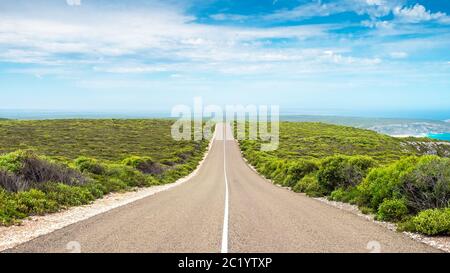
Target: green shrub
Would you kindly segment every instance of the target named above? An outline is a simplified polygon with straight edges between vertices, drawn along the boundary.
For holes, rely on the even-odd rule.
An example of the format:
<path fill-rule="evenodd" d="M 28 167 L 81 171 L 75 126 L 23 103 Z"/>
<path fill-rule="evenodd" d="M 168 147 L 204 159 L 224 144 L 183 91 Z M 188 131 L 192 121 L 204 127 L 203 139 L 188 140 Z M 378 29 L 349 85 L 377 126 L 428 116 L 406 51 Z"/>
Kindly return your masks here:
<path fill-rule="evenodd" d="M 132 167 L 137 169 L 140 165 L 145 164 L 154 163 L 153 159 L 149 157 L 134 156 L 130 156 L 132 157 L 125 158 L 122 162 L 124 165 Z"/>
<path fill-rule="evenodd" d="M 173 158 L 166 158 L 161 160 L 160 163 L 165 165 L 168 166 L 174 166 L 183 162 L 182 161 L 180 158 L 176 157 L 171 157 Z"/>
<path fill-rule="evenodd" d="M 359 207 L 359 208 L 361 212 L 362 213 L 366 215 L 371 214 L 375 213 L 374 212 L 374 210 L 373 209 L 368 207 L 362 206 L 363 207 Z"/>
<path fill-rule="evenodd" d="M 16 201 L 17 205 L 17 210 L 22 213 L 28 215 L 42 215 L 47 213 L 54 212 L 58 211 L 59 207 L 57 203 L 53 200 L 49 199 L 47 195 L 43 192 L 35 189 L 30 189 L 32 190 L 17 193 L 14 197 Z"/>
<path fill-rule="evenodd" d="M 317 176 L 319 184 L 329 193 L 339 188 L 344 188 L 344 189 L 357 186 L 365 177 L 369 169 L 375 165 L 375 161 L 369 157 L 365 156 L 332 156 L 324 159 L 321 163 Z"/>
<path fill-rule="evenodd" d="M 288 167 L 287 163 L 283 160 L 275 160 L 277 161 L 270 162 L 266 168 L 267 172 L 267 176 L 268 178 L 273 180 L 275 184 L 283 184 L 283 182 L 288 172 Z"/>
<path fill-rule="evenodd" d="M 412 172 L 418 160 L 418 157 L 409 157 L 398 161 L 388 166 L 372 169 L 360 185 L 358 185 L 358 189 L 360 192 L 360 206 L 367 206 L 377 211 L 379 206 L 385 199 L 401 199 L 402 197 L 401 190 L 403 181 L 403 177 Z"/>
<path fill-rule="evenodd" d="M 53 200 L 59 205 L 63 207 L 77 206 L 87 204 L 95 200 L 95 198 L 88 188 L 84 187 L 70 186 L 64 184 L 58 183 L 57 184 L 53 183 L 49 183 L 43 189 L 46 193 L 49 199 Z"/>
<path fill-rule="evenodd" d="M 127 158 L 122 161 L 122 164 L 132 167 L 146 174 L 158 175 L 162 174 L 164 170 L 162 166 L 153 160 L 152 158 L 148 157 L 131 156 Z"/>
<path fill-rule="evenodd" d="M 93 181 L 83 186 L 86 187 L 93 196 L 97 199 L 102 198 L 107 191 L 106 187 L 103 185 L 98 181 Z"/>
<path fill-rule="evenodd" d="M 316 179 L 312 176 L 306 176 L 297 182 L 292 189 L 295 192 L 300 192 L 304 193 L 309 185 L 309 184 L 313 183 L 313 180 Z"/>
<path fill-rule="evenodd" d="M 405 197 L 409 208 L 414 212 L 435 208 L 444 208 L 450 206 L 450 159 L 446 158 L 442 158 L 435 156 L 422 156 L 419 160 L 414 168 L 414 170 L 402 177 L 402 193 Z"/>
<path fill-rule="evenodd" d="M 319 184 L 315 175 L 311 174 L 306 176 L 302 179 L 293 187 L 293 191 L 296 192 L 302 192 L 307 194 L 308 196 L 313 197 L 319 197 L 324 196 L 325 192 L 324 190 Z"/>
<path fill-rule="evenodd" d="M 105 188 L 105 193 L 118 192 L 123 191 L 129 189 L 129 186 L 123 181 L 117 178 L 107 178 L 106 180 L 102 182 L 102 184 Z"/>
<path fill-rule="evenodd" d="M 152 176 L 147 176 L 146 179 L 146 186 L 154 186 L 159 185 L 161 184 L 159 180 L 158 180 Z"/>
<path fill-rule="evenodd" d="M 431 209 L 420 212 L 417 216 L 415 216 L 412 220 L 413 227 L 415 231 L 428 235 L 450 235 L 450 207 L 445 209 Z"/>
<path fill-rule="evenodd" d="M 106 173 L 106 177 L 115 179 L 123 181 L 127 187 L 143 187 L 148 186 L 147 181 L 148 183 L 147 176 L 142 173 L 143 172 L 138 171 L 132 167 L 118 164 L 109 164 Z"/>
<path fill-rule="evenodd" d="M 193 171 L 193 167 L 191 167 L 184 165 L 178 165 L 176 167 L 165 172 L 164 177 L 161 178 L 160 183 L 165 184 L 172 183 L 183 177 L 187 176 L 188 175 Z"/>
<path fill-rule="evenodd" d="M 29 157 L 32 153 L 31 151 L 27 151 L 19 150 L 14 152 L 13 152 L 0 156 L 0 169 L 2 169 L 13 173 L 18 174 L 22 168 L 24 158 Z"/>
<path fill-rule="evenodd" d="M 27 190 L 33 188 L 39 187 L 40 184 L 52 181 L 56 181 L 70 185 L 80 185 L 86 182 L 85 178 L 77 171 L 63 164 L 56 163 L 44 157 L 40 157 L 31 151 L 18 151 L 0 157 L 0 162 L 2 175 L 0 177 L 0 182 L 5 189 L 15 192 L 22 190 Z"/>
<path fill-rule="evenodd" d="M 95 174 L 100 175 L 105 173 L 105 167 L 101 164 L 95 159 L 90 158 L 86 157 L 78 157 L 74 162 L 75 166 L 82 172 L 87 172 Z"/>
<path fill-rule="evenodd" d="M 316 163 L 312 161 L 302 160 L 296 160 L 298 161 L 290 162 L 287 166 L 287 174 L 285 178 L 284 176 L 283 186 L 292 187 L 305 176 L 318 170 L 318 167 Z"/>
<path fill-rule="evenodd" d="M 379 168 L 373 169 L 358 187 L 361 193 L 361 205 L 365 205 L 377 210 L 381 203 L 386 199 L 405 199 L 408 208 L 412 213 L 431 208 L 439 208 L 448 207 L 450 200 L 450 160 L 445 158 L 440 158 L 436 156 L 424 156 L 422 157 L 409 157 L 398 161 L 388 166 Z"/>
<path fill-rule="evenodd" d="M 341 201 L 343 202 L 346 197 L 347 193 L 345 189 L 340 188 L 335 190 L 330 194 L 330 199 L 334 201 Z"/>
<path fill-rule="evenodd" d="M 352 188 L 345 189 L 341 188 L 334 190 L 330 195 L 330 199 L 334 201 L 344 202 L 352 204 L 357 204 L 359 199 L 359 192 L 357 188 L 356 187 L 352 187 Z"/>
<path fill-rule="evenodd" d="M 378 220 L 387 221 L 399 221 L 403 219 L 407 216 L 408 212 L 408 209 L 404 199 L 387 199 L 379 206 L 377 214 L 377 218 Z"/>
<path fill-rule="evenodd" d="M 186 147 L 176 152 L 176 156 L 181 159 L 181 162 L 186 162 L 195 152 L 195 148 L 193 147 Z"/>
<path fill-rule="evenodd" d="M 0 189 L 0 225 L 8 226 L 9 225 L 15 224 L 17 223 L 19 219 L 23 219 L 27 216 L 26 214 L 17 210 L 17 202 L 15 201 L 10 193 L 8 193 L 2 189 Z"/>

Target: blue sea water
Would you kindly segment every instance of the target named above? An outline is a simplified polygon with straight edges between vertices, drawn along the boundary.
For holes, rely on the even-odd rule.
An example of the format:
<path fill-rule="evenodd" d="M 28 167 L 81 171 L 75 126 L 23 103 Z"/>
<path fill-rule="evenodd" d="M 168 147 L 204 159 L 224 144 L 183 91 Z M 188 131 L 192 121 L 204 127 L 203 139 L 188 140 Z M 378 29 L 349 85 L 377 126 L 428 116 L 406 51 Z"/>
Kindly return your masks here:
<path fill-rule="evenodd" d="M 428 134 L 427 136 L 430 138 L 440 140 L 450 141 L 450 133 L 443 133 L 441 134 Z"/>

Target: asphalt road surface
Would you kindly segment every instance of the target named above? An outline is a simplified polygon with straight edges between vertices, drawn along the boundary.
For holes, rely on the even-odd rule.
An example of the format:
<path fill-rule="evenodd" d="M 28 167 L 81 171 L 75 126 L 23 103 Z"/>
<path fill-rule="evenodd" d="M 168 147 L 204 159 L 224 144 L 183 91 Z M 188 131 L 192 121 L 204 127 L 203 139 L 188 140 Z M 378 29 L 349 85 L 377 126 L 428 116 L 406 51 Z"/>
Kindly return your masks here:
<path fill-rule="evenodd" d="M 437 252 L 437 250 L 373 223 L 351 213 L 341 210 L 307 197 L 273 185 L 262 178 L 249 167 L 242 158 L 238 145 L 230 136 L 225 142 L 222 137 L 216 137 L 208 157 L 195 177 L 179 186 L 80 222 L 20 245 L 7 252 L 68 252 L 79 247 L 80 252 L 262 252 Z M 224 126 L 219 124 L 216 136 L 223 136 Z M 228 125 L 226 131 L 231 131 Z"/>

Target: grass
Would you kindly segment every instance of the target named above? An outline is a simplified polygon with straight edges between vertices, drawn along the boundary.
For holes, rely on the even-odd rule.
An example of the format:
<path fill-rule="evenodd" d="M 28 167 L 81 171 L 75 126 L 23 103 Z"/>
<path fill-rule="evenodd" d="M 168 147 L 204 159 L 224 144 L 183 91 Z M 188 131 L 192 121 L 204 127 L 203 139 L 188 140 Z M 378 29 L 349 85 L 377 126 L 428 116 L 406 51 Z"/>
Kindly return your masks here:
<path fill-rule="evenodd" d="M 207 140 L 199 141 L 175 141 L 171 136 L 171 120 L 147 119 L 149 120 L 63 120 L 17 121 L 12 120 L 0 121 L 0 225 L 9 225 L 19 223 L 21 219 L 31 215 L 41 215 L 54 212 L 73 206 L 87 204 L 108 193 L 131 190 L 137 187 L 145 187 L 173 182 L 193 171 L 203 156 L 208 144 Z"/>
<path fill-rule="evenodd" d="M 194 149 L 199 144 L 193 141 L 176 141 L 172 139 L 170 127 L 174 121 L 168 120 L 147 119 L 139 120 L 112 120 L 51 120 L 29 121 L 0 121 L 0 153 L 6 153 L 18 150 L 32 149 L 47 156 L 56 157 L 62 160 L 72 160 L 80 156 L 85 156 L 111 162 L 120 161 L 130 156 L 149 156 L 157 160 L 167 159 L 179 152 L 186 150 Z"/>
<path fill-rule="evenodd" d="M 406 156 L 427 154 L 430 150 L 422 149 L 418 149 L 418 146 L 412 142 L 430 142 L 439 143 L 430 139 L 422 139 L 410 138 L 404 139 L 391 137 L 386 135 L 380 134 L 373 131 L 344 126 L 335 125 L 311 122 L 280 122 L 280 144 L 278 150 L 266 153 L 277 158 L 288 159 L 320 159 L 328 156 L 337 155 L 362 155 L 369 156 L 382 163 L 387 163 L 392 162 Z M 258 150 L 261 144 L 257 141 L 243 140 L 241 144 L 244 150 L 248 147 L 252 150 Z M 450 152 L 450 146 L 444 145 L 436 145 L 436 154 L 441 155 Z"/>

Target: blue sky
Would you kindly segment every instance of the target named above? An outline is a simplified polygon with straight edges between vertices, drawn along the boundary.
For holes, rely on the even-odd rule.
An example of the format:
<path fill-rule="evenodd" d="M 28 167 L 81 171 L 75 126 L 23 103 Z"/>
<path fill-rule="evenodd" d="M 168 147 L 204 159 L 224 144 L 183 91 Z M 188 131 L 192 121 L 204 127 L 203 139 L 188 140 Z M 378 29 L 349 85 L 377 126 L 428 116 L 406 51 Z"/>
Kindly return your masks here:
<path fill-rule="evenodd" d="M 450 111 L 450 1 L 356 0 L 316 1 L 288 0 L 216 0 L 144 1 L 89 0 L 0 0 L 0 109 L 17 109 L 167 111 L 176 104 L 192 104 L 193 97 L 202 96 L 205 103 L 224 104 L 279 104 L 282 110 L 298 109 L 304 113 L 354 113 L 369 112 L 379 115 L 400 111 Z"/>

